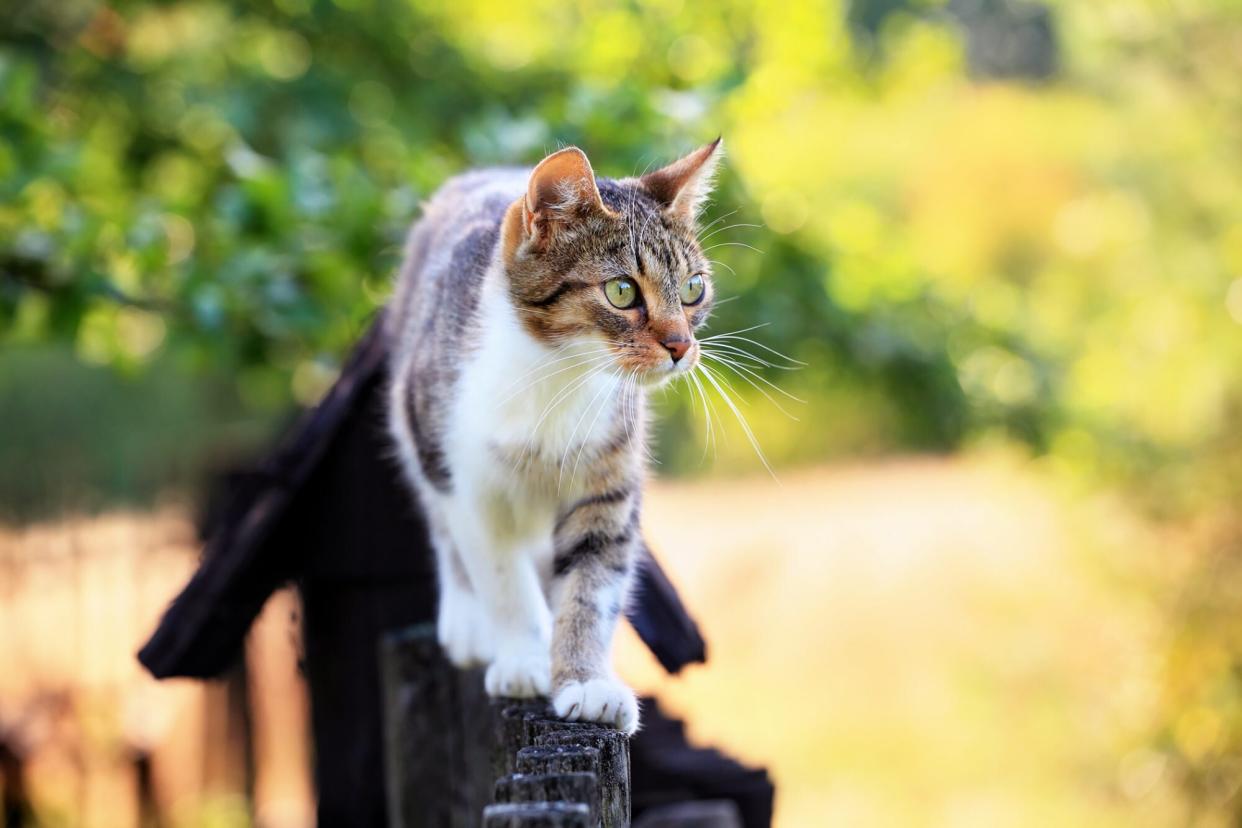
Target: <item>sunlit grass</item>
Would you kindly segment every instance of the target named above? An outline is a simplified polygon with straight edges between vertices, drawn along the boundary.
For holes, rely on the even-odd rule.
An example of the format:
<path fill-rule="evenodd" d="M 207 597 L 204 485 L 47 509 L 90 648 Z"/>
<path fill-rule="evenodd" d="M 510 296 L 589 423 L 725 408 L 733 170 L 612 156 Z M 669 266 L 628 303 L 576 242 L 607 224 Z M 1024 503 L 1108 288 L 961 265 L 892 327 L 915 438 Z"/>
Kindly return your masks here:
<path fill-rule="evenodd" d="M 646 531 L 710 639 L 710 665 L 666 680 L 630 633 L 623 638 L 623 672 L 645 689 L 656 688 L 675 712 L 690 719 L 692 734 L 772 769 L 778 786 L 778 826 L 821 825 L 1163 825 L 1177 819 L 1177 803 L 1161 759 L 1142 748 L 1157 700 L 1160 618 L 1142 581 L 1146 560 L 1128 522 L 1091 530 L 1097 506 L 1074 506 L 1039 477 L 1007 467 L 957 461 L 922 461 L 784 475 L 780 488 L 760 477 L 745 483 L 661 484 L 647 497 Z M 1131 568 L 1128 580 L 1116 576 L 1122 564 Z"/>

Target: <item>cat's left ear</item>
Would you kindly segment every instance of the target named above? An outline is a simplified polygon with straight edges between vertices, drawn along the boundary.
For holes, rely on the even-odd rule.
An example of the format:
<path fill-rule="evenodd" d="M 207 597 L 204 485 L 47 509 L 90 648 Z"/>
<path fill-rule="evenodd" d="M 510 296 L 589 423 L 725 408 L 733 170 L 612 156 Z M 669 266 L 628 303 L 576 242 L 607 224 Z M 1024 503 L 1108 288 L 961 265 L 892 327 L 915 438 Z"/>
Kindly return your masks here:
<path fill-rule="evenodd" d="M 719 160 L 723 153 L 722 137 L 717 139 L 667 166 L 643 176 L 640 180 L 644 188 L 665 206 L 666 212 L 688 221 L 693 221 L 703 204 L 711 193 L 713 177 Z"/>

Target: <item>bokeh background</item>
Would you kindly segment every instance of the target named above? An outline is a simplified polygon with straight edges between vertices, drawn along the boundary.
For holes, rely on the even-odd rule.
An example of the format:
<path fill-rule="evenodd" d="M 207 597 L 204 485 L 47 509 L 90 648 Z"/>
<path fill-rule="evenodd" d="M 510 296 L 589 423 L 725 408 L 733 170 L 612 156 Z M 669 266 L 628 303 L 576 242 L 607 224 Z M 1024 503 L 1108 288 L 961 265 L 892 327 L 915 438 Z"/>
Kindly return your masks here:
<path fill-rule="evenodd" d="M 9 0 L 0 11 L 0 773 L 11 791 L 20 777 L 42 825 L 131 825 L 157 811 L 173 825 L 308 825 L 313 814 L 291 595 L 273 602 L 250 642 L 248 683 L 153 685 L 131 656 L 196 559 L 192 520 L 210 474 L 263 449 L 297 408 L 315 404 L 387 295 L 405 231 L 422 201 L 451 173 L 486 163 L 530 163 L 564 143 L 585 147 L 601 175 L 633 175 L 723 133 L 729 153 L 708 219 L 722 304 L 712 331 L 738 331 L 806 365 L 792 372 L 752 361 L 752 370 L 802 402 L 735 375 L 730 386 L 776 474 L 769 475 L 722 399 L 712 422 L 684 387 L 657 400 L 662 422 L 646 530 L 712 641 L 712 663 L 675 680 L 662 677 L 627 632 L 620 653 L 626 675 L 691 720 L 694 737 L 771 768 L 778 785 L 778 825 L 1238 825 L 1242 812 L 1242 222 L 1242 9 L 1235 0 L 792 0 L 174 0 Z"/>

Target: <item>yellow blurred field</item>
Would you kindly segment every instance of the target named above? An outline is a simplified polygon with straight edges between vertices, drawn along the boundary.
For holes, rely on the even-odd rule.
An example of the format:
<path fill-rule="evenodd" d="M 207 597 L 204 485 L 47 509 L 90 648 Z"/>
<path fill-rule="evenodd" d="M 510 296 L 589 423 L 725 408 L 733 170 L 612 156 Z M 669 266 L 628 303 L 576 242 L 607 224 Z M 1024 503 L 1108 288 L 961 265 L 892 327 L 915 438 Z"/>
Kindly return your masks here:
<path fill-rule="evenodd" d="M 1038 477 L 1011 465 L 953 460 L 922 460 L 782 475 L 782 486 L 764 478 L 733 482 L 658 484 L 647 499 L 648 535 L 705 628 L 711 646 L 709 667 L 693 669 L 678 679 L 664 679 L 631 633 L 623 641 L 624 673 L 646 688 L 657 688 L 676 712 L 692 720 L 692 734 L 771 768 L 778 784 L 778 826 L 912 826 L 1166 825 L 1181 822 L 1161 758 L 1142 747 L 1156 702 L 1160 630 L 1152 580 L 1157 574 L 1149 537 L 1103 503 L 1076 503 L 1054 497 Z"/>

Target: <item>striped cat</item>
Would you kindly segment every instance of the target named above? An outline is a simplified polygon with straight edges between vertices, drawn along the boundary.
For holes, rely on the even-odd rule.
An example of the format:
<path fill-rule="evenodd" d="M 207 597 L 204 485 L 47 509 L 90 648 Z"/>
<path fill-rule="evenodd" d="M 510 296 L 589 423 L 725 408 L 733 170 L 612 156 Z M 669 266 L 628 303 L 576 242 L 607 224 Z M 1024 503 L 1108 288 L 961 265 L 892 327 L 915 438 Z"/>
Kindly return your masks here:
<path fill-rule="evenodd" d="M 636 179 L 597 179 L 584 152 L 572 147 L 551 154 L 532 170 L 496 169 L 471 172 L 452 179 L 437 192 L 412 230 L 386 333 L 392 348 L 389 424 L 403 468 L 428 516 L 439 572 L 438 638 L 456 665 L 486 664 L 486 691 L 495 696 L 549 696 L 559 717 L 609 723 L 631 733 L 639 726 L 635 696 L 612 674 L 610 645 L 642 540 L 638 524 L 645 468 L 646 392 L 693 368 L 700 357 L 694 331 L 705 322 L 714 299 L 709 266 L 696 238 L 696 213 L 706 197 L 721 148 L 720 139 L 665 167 Z"/>

